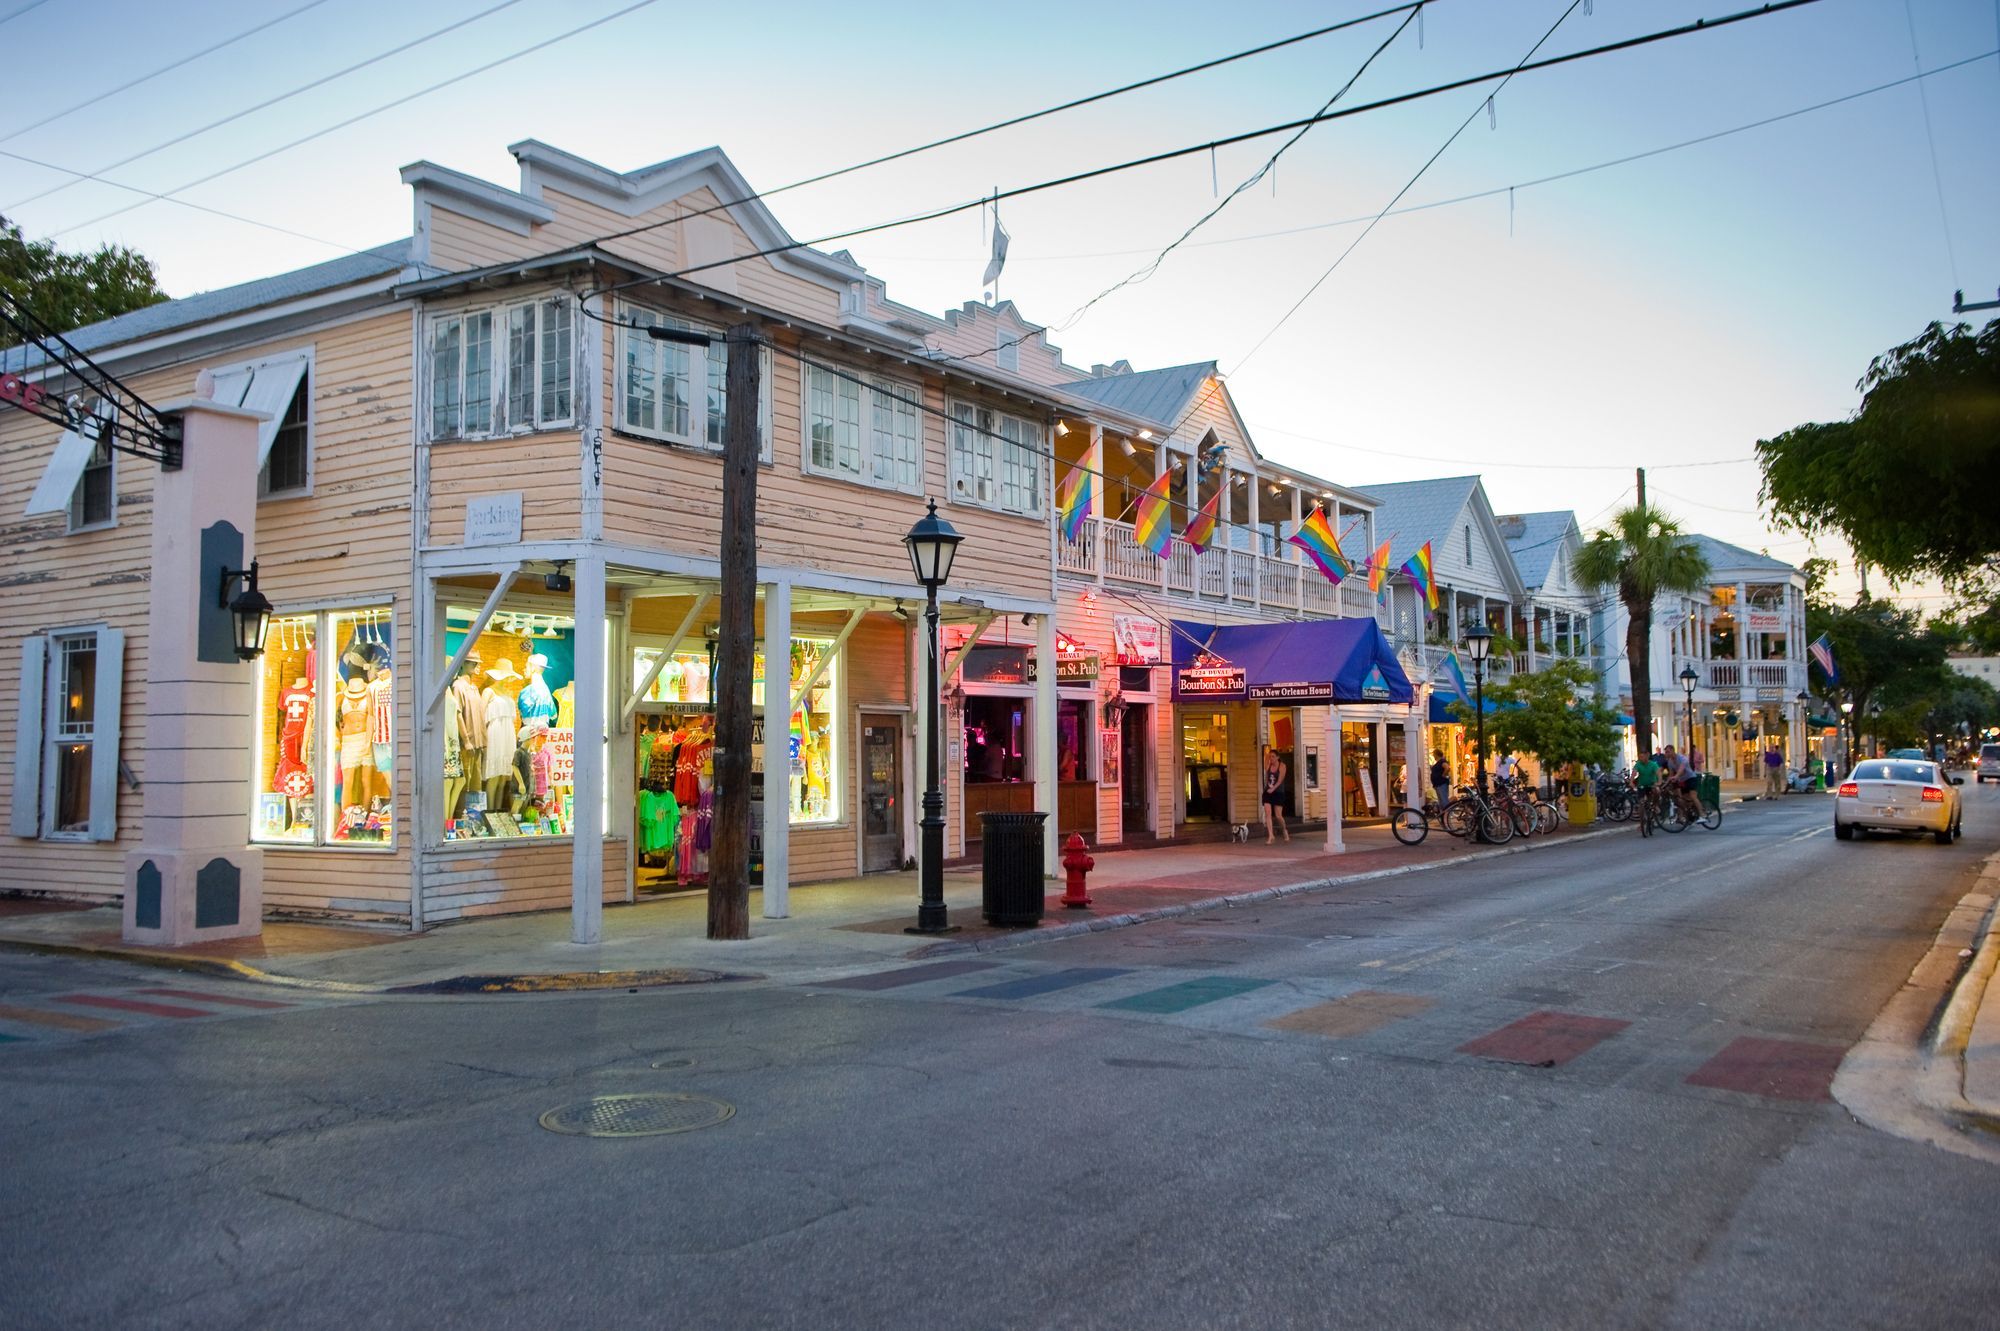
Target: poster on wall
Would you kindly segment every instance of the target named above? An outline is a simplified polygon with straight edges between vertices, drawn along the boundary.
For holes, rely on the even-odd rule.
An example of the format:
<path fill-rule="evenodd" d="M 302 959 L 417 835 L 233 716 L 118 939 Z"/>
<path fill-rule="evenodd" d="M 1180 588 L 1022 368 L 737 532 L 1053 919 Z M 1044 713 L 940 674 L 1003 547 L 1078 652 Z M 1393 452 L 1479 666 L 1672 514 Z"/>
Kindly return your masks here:
<path fill-rule="evenodd" d="M 1113 617 L 1114 649 L 1119 664 L 1155 664 L 1160 663 L 1162 635 L 1160 622 L 1146 617 L 1122 614 Z"/>
<path fill-rule="evenodd" d="M 1100 732 L 1099 755 L 1099 785 L 1106 787 L 1118 787 L 1121 782 L 1120 762 L 1121 758 L 1121 732 L 1117 729 L 1105 729 Z"/>

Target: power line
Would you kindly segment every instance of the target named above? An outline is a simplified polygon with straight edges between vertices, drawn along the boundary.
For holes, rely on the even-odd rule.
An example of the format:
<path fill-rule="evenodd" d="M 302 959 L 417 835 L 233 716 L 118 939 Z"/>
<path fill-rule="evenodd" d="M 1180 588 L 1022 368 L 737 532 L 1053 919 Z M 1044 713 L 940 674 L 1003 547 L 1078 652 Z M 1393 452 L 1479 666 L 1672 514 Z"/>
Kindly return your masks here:
<path fill-rule="evenodd" d="M 200 50 L 59 110 L 31 123 L 0 135 L 1 143 L 53 122 L 188 64 L 327 2 L 327 0 L 308 0 L 305 4 L 257 24 Z"/>
<path fill-rule="evenodd" d="M 399 97 L 320 129 L 142 201 L 52 232 L 51 236 L 60 236 L 113 218 L 157 200 L 178 194 L 275 156 L 389 110 L 542 50 L 653 4 L 657 0 L 637 0 L 623 8 L 431 85 L 416 92 Z"/>
<path fill-rule="evenodd" d="M 1375 456 L 1494 470 L 1611 471 L 1630 471 L 1630 463 L 1588 464 L 1517 462 L 1494 457 L 1480 458 L 1462 458 L 1415 454 L 1403 450 L 1370 448 L 1308 435 L 1270 425 L 1256 425 L 1256 429 L 1317 445 Z M 1687 469 L 1743 464 L 1753 459 L 1743 458 L 1646 465 L 1648 470 Z"/>
<path fill-rule="evenodd" d="M 1360 115 L 1522 73 L 1538 71 L 1696 33 L 1702 33 L 1816 3 L 1821 0 L 1776 0 L 1759 8 L 1702 20 L 1599 46 L 1468 77 L 1363 104 L 1158 153 L 1002 191 L 893 220 L 831 233 L 806 241 L 796 240 L 685 268 L 672 273 L 639 278 L 591 291 L 590 295 L 601 295 L 671 277 L 682 277 L 715 268 L 951 216 L 1005 200 L 1064 187 L 1322 123 Z M 597 239 L 597 243 L 631 233 L 617 233 Z M 664 219 L 649 228 L 678 219 Z"/>
<path fill-rule="evenodd" d="M 48 2 L 48 0 L 28 0 L 28 2 L 12 12 L 0 17 L 0 24 L 4 24 L 22 16 Z"/>
<path fill-rule="evenodd" d="M 1954 285 L 1962 287 L 1946 202 L 1927 90 L 1923 82 L 1918 82 L 1918 89 L 1945 247 Z M 1921 62 L 1911 0 L 1903 0 L 1914 68 L 1921 70 Z"/>
<path fill-rule="evenodd" d="M 1237 363 L 1235 370 L 1239 372 L 1306 303 L 1367 237 L 1386 215 L 1449 148 L 1477 116 L 1480 108 L 1476 105 L 1461 123 L 1372 219 L 1324 271 Z M 1493 100 L 1554 34 L 1564 21 L 1582 4 L 1584 0 L 1570 0 L 1569 4 L 1528 52 L 1484 100 L 1483 105 L 1491 112 Z"/>
<path fill-rule="evenodd" d="M 328 74 L 193 129 L 186 131 L 98 168 L 99 172 L 115 170 L 210 131 L 256 113 L 463 28 L 521 2 L 517 0 L 500 0 L 497 4 Z M 78 181 L 69 180 L 6 206 L 11 211 L 71 188 Z"/>
<path fill-rule="evenodd" d="M 1126 286 L 1148 279 L 1155 274 L 1168 256 L 1239 197 L 1273 170 L 1281 157 L 1311 130 L 1310 124 L 1295 131 L 1261 166 L 1157 253 L 1150 262 L 1088 299 L 1056 326 L 1057 333 L 1071 328 L 1093 307 Z M 1406 14 L 1402 22 L 1368 56 L 1356 70 L 1319 109 L 1322 115 L 1344 96 L 1388 48 L 1421 14 L 1426 0 L 1419 0 Z M 1003 348 L 1015 346 L 1046 329 L 1038 329 L 965 355 L 938 357 L 941 361 L 957 363 L 995 354 Z"/>

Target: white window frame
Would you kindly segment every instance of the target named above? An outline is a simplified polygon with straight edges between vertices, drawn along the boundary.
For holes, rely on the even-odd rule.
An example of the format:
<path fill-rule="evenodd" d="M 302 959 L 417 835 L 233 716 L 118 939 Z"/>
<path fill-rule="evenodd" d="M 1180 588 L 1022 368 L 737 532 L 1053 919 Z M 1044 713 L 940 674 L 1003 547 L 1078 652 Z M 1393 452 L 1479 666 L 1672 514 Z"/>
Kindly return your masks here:
<path fill-rule="evenodd" d="M 101 430 L 93 445 L 91 459 L 101 450 L 106 457 L 103 465 L 88 460 L 80 471 L 65 514 L 66 532 L 72 534 L 108 530 L 117 527 L 118 505 L 117 485 L 119 451 L 111 446 L 113 435 L 108 426 Z M 79 509 L 88 475 L 96 465 L 102 465 L 110 474 L 108 509 L 106 517 L 93 521 L 79 521 Z"/>
<path fill-rule="evenodd" d="M 437 311 L 427 319 L 421 353 L 426 386 L 422 416 L 427 439 L 434 442 L 505 438 L 572 428 L 576 422 L 578 321 L 571 310 L 561 331 L 569 336 L 567 411 L 548 411 L 546 372 L 549 363 L 542 352 L 544 338 L 560 335 L 544 326 L 543 307 L 565 304 L 568 292 L 542 293 L 530 298 Z M 535 381 L 530 398 L 532 409 L 528 419 L 512 420 L 512 330 L 517 312 L 530 311 L 536 320 L 535 347 L 529 361 Z M 490 320 L 484 399 L 487 411 L 485 427 L 469 429 L 464 425 L 468 396 L 465 327 L 483 316 Z M 453 386 L 456 390 L 456 424 L 440 430 L 437 418 L 437 393 L 442 380 L 437 361 L 437 340 L 441 332 L 455 325 L 459 328 Z"/>
<path fill-rule="evenodd" d="M 116 840 L 125 632 L 100 624 L 62 628 L 29 637 L 22 642 L 10 832 L 18 838 L 67 842 L 107 842 Z M 63 643 L 90 639 L 96 654 L 90 735 L 60 734 Z M 91 747 L 87 828 L 80 830 L 59 830 L 52 825 L 56 809 L 57 745 L 86 739 Z"/>
<path fill-rule="evenodd" d="M 315 398 L 316 366 L 315 346 L 306 345 L 248 361 L 210 369 L 220 392 L 222 385 L 240 377 L 245 381 L 240 392 L 231 395 L 236 399 L 224 405 L 245 405 L 246 394 L 254 390 L 256 375 L 297 362 L 303 365 L 298 383 L 282 414 L 272 421 L 273 444 L 293 401 L 303 394 L 306 415 L 305 480 L 301 486 L 278 491 L 269 488 L 268 451 L 258 473 L 258 499 L 286 500 L 312 497 L 315 477 L 317 425 Z"/>
<path fill-rule="evenodd" d="M 922 494 L 925 465 L 924 411 L 921 385 L 834 365 L 800 362 L 801 468 L 807 473 L 910 494 Z M 836 410 L 849 392 L 855 405 L 853 466 L 844 465 L 838 442 L 832 465 L 816 459 L 814 429 L 819 416 L 815 403 L 815 378 L 826 378 Z M 879 428 L 878 413 L 888 411 L 887 430 Z M 896 472 L 906 466 L 910 473 L 900 480 Z M 909 455 L 905 457 L 898 443 L 908 443 Z M 837 413 L 832 419 L 837 426 L 843 423 Z"/>
<path fill-rule="evenodd" d="M 951 501 L 1016 515 L 1038 517 L 1046 511 L 1047 476 L 1045 470 L 1046 431 L 1040 423 L 970 401 L 955 399 L 948 401 Z M 1010 427 L 1021 436 L 1018 441 L 994 437 L 1006 434 Z M 1020 493 L 1024 477 L 1033 488 L 1026 498 Z"/>
<path fill-rule="evenodd" d="M 726 394 L 726 352 L 714 354 L 725 331 L 641 305 L 621 302 L 618 308 L 619 328 L 615 344 L 614 419 L 619 433 L 713 453 L 720 453 L 723 440 L 713 437 L 724 423 L 710 396 L 717 390 Z M 667 367 L 676 358 L 685 358 L 687 422 L 684 430 L 665 423 L 658 386 L 667 376 Z M 773 461 L 772 358 L 768 347 L 760 347 L 759 402 L 760 461 Z M 636 354 L 654 380 L 654 420 L 650 425 L 630 415 L 628 373 Z M 642 330 L 647 325 L 704 333 L 719 340 L 713 347 L 653 339 Z"/>
<path fill-rule="evenodd" d="M 311 619 L 317 649 L 311 741 L 314 821 L 311 841 L 261 837 L 256 814 L 260 798 L 269 792 L 260 788 L 276 701 L 286 685 L 271 681 L 268 656 L 259 658 L 254 667 L 257 677 L 252 686 L 252 760 L 245 836 L 248 843 L 268 851 L 329 852 L 343 854 L 391 854 L 397 850 L 396 822 L 411 810 L 405 793 L 397 789 L 392 770 L 390 836 L 382 841 L 337 841 L 332 834 L 342 809 L 333 802 L 333 776 L 337 773 L 340 741 L 337 703 L 341 688 L 342 628 L 352 637 L 353 624 L 373 611 L 389 638 L 392 674 L 398 642 L 393 597 L 275 610 L 273 619 Z M 392 752 L 401 750 L 401 722 L 392 710 Z"/>

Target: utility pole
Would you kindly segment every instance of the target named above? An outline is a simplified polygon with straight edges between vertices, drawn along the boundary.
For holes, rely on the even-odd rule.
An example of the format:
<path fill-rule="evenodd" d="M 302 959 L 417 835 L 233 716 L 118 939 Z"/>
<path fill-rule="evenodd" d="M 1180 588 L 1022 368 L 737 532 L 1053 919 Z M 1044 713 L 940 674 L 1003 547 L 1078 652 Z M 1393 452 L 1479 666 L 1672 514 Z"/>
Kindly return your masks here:
<path fill-rule="evenodd" d="M 707 935 L 710 939 L 737 940 L 748 938 L 748 889 L 753 666 L 757 580 L 756 503 L 759 439 L 760 354 L 756 327 L 741 323 L 730 329 L 723 341 L 728 350 L 720 544 L 720 600 L 716 690 L 715 807 L 710 864 Z M 790 688 L 789 651 L 781 644 L 766 665 L 766 688 Z M 783 737 L 766 736 L 767 750 L 783 755 Z M 778 779 L 779 768 L 766 779 Z"/>
<path fill-rule="evenodd" d="M 1646 506 L 1646 477 L 1644 468 L 1637 468 L 1636 473 L 1637 505 L 1642 511 Z"/>

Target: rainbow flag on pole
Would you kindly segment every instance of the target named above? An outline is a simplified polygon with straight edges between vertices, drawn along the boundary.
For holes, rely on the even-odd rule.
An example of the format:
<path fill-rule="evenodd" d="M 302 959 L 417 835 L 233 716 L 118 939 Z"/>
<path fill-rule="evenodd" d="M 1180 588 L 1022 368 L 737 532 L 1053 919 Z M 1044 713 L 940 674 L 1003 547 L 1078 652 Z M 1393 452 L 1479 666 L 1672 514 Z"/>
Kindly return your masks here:
<path fill-rule="evenodd" d="M 1065 539 L 1075 543 L 1085 520 L 1092 516 L 1096 508 L 1101 472 L 1101 435 L 1091 444 L 1065 477 L 1058 491 L 1060 525 Z"/>
<path fill-rule="evenodd" d="M 1391 552 L 1389 540 L 1385 540 L 1376 550 L 1370 560 L 1368 567 L 1369 589 L 1375 596 L 1379 604 L 1386 598 L 1388 587 L 1389 561 Z"/>
<path fill-rule="evenodd" d="M 1472 706 L 1472 696 L 1466 682 L 1462 667 L 1454 650 L 1444 653 L 1444 663 L 1450 676 L 1459 700 L 1468 706 Z"/>
<path fill-rule="evenodd" d="M 1198 553 L 1202 553 L 1212 544 L 1218 523 L 1219 505 L 1228 488 L 1227 477 L 1188 523 L 1182 534 L 1182 540 Z"/>
<path fill-rule="evenodd" d="M 1312 512 L 1288 540 L 1303 549 L 1330 582 L 1337 585 L 1352 572 L 1352 565 L 1341 552 L 1338 542 L 1320 507 L 1316 504 Z"/>
<path fill-rule="evenodd" d="M 1426 618 L 1439 607 L 1439 597 L 1432 573 L 1431 542 L 1426 542 L 1413 556 L 1402 565 L 1401 570 L 1421 593 L 1426 609 Z"/>
<path fill-rule="evenodd" d="M 1137 503 L 1133 530 L 1136 541 L 1158 558 L 1168 558 L 1172 539 L 1170 526 L 1171 502 L 1168 492 L 1171 473 L 1164 471 L 1142 495 Z"/>

